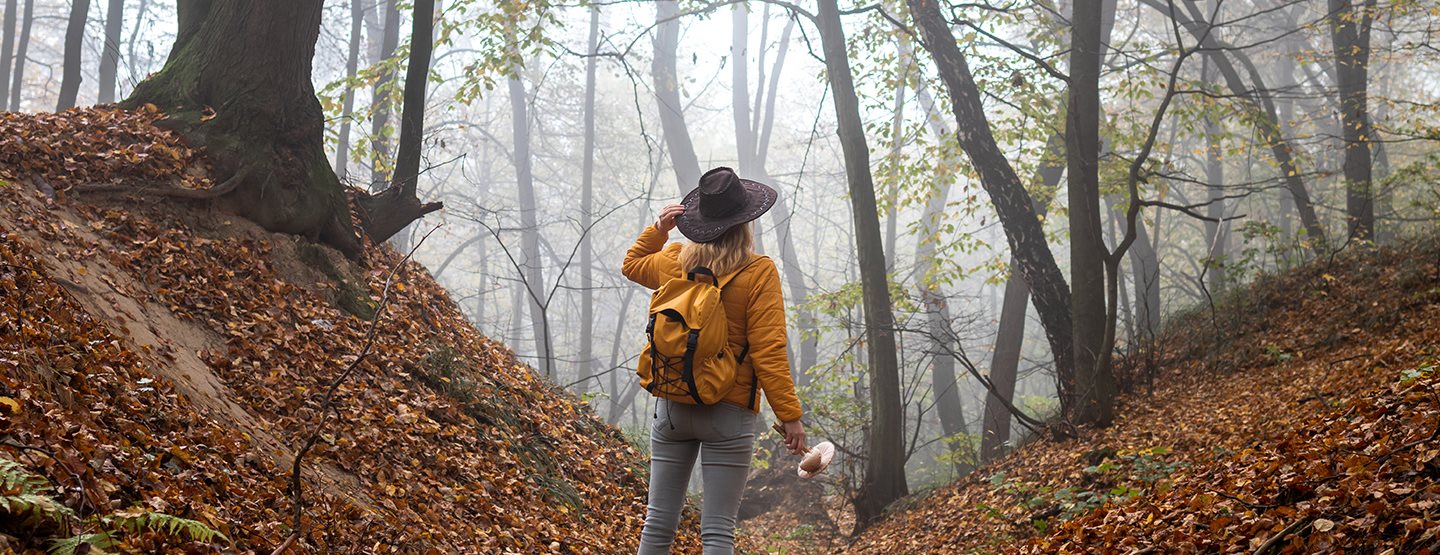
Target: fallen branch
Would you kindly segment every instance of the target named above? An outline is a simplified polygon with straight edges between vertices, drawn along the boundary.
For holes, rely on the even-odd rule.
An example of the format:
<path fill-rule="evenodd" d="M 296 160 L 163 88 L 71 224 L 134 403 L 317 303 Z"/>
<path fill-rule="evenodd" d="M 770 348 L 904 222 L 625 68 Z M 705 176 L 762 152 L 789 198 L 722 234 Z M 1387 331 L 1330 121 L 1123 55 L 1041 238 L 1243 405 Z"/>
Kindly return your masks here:
<path fill-rule="evenodd" d="M 1296 521 L 1280 531 L 1265 542 L 1252 553 L 1252 555 L 1264 555 L 1280 545 L 1280 542 L 1292 534 L 1297 532 L 1310 524 L 1313 517 L 1305 517 Z"/>
<path fill-rule="evenodd" d="M 382 291 L 381 297 L 366 333 L 366 338 L 361 350 L 354 360 L 338 375 L 329 383 L 319 409 L 321 421 L 314 426 L 293 460 L 289 488 L 292 500 L 292 534 L 270 554 L 280 555 L 296 542 L 303 532 L 302 519 L 304 510 L 303 485 L 301 474 L 304 457 L 318 441 L 328 421 L 334 401 L 335 394 L 341 384 L 358 369 L 359 365 L 371 352 L 378 334 L 378 327 L 383 318 L 395 276 L 413 254 L 440 226 L 437 225 L 424 235 L 388 273 Z"/>

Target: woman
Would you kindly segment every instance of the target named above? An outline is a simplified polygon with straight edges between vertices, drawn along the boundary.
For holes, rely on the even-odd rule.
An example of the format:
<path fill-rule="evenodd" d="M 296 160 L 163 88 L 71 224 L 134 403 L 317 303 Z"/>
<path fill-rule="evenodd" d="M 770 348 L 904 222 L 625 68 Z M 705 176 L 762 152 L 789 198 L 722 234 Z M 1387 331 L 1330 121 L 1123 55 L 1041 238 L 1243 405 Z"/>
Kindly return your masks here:
<path fill-rule="evenodd" d="M 794 455 L 806 452 L 805 434 L 800 421 L 802 414 L 789 369 L 783 297 L 778 272 L 772 261 L 753 252 L 753 237 L 749 223 L 767 211 L 776 202 L 776 190 L 759 183 L 741 179 L 728 167 L 708 171 L 680 204 L 665 206 L 655 223 L 647 227 L 627 253 L 622 270 L 627 279 L 654 290 L 673 278 L 684 278 L 686 271 L 703 265 L 719 276 L 735 274 L 720 293 L 728 321 L 728 339 L 733 353 L 746 352 L 732 386 L 721 402 L 707 406 L 678 403 L 658 398 L 651 431 L 651 473 L 648 509 L 638 554 L 668 554 L 679 522 L 690 474 L 698 454 L 701 460 L 704 491 L 700 532 L 705 555 L 732 555 L 736 518 L 753 452 L 759 398 L 751 393 L 754 381 L 783 425 L 786 446 Z M 677 229 L 692 242 L 666 245 L 671 229 Z"/>

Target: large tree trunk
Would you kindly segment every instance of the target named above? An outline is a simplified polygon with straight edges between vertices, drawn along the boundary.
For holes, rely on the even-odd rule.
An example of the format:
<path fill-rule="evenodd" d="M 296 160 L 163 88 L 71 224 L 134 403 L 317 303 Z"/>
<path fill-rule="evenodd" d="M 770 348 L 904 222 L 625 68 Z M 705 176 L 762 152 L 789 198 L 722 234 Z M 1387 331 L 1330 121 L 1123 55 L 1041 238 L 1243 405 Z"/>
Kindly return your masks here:
<path fill-rule="evenodd" d="M 24 71 L 28 49 L 31 30 L 34 18 L 34 0 L 25 0 L 24 12 L 16 50 L 13 77 L 9 84 L 9 98 L 8 107 L 9 111 L 20 111 L 20 105 Z M 0 87 L 6 86 L 5 82 L 0 82 Z"/>
<path fill-rule="evenodd" d="M 677 189 L 682 196 L 698 185 L 701 172 L 684 117 L 684 104 L 680 99 L 676 59 L 679 33 L 678 4 L 677 0 L 656 0 L 656 17 L 657 25 L 654 43 L 654 57 L 652 63 L 652 74 L 664 138 L 676 178 Z"/>
<path fill-rule="evenodd" d="M 547 307 L 544 301 L 547 295 L 543 274 L 543 260 L 541 255 L 537 205 L 533 181 L 532 162 L 530 152 L 531 144 L 526 90 L 516 67 L 516 74 L 511 76 L 508 82 L 508 90 L 511 106 L 514 149 L 514 165 L 516 173 L 520 211 L 522 246 L 520 265 L 531 321 L 531 326 L 540 368 L 547 379 L 554 376 L 553 359 L 550 353 Z M 521 309 L 517 303 L 516 310 Z"/>
<path fill-rule="evenodd" d="M 178 37 L 164 68 L 140 84 L 124 105 L 133 108 L 151 102 L 168 115 L 165 124 L 178 130 L 191 144 L 205 148 L 217 175 L 224 176 L 232 208 L 269 230 L 303 235 L 326 242 L 352 257 L 360 254 L 360 244 L 352 226 L 346 198 L 326 158 L 323 142 L 324 116 L 311 81 L 311 63 L 321 23 L 322 0 L 297 0 L 289 2 L 181 2 L 178 6 Z"/>
<path fill-rule="evenodd" d="M 17 22 L 17 11 L 18 5 L 17 0 L 5 0 L 5 10 L 3 22 L 3 30 L 0 30 L 0 54 L 0 108 L 9 104 L 9 86 L 11 68 L 13 67 L 14 45 Z"/>
<path fill-rule="evenodd" d="M 591 6 L 588 45 L 589 56 L 586 61 L 586 73 L 583 124 L 584 130 L 584 148 L 582 164 L 581 217 L 582 234 L 579 257 L 581 298 L 580 337 L 580 351 L 577 366 L 578 390 L 583 393 L 590 388 L 589 378 L 595 370 L 595 358 L 593 352 L 594 309 L 592 233 L 593 219 L 593 183 L 595 148 L 595 115 L 596 79 L 600 13 L 598 7 Z M 610 394 L 615 394 L 612 387 Z"/>
<path fill-rule="evenodd" d="M 1370 50 L 1370 31 L 1373 20 L 1376 0 L 1364 0 L 1359 6 L 1352 0 L 1328 0 L 1330 24 L 1335 58 L 1336 81 L 1341 108 L 1342 136 L 1345 145 L 1343 168 L 1346 190 L 1346 204 L 1349 236 L 1353 239 L 1366 240 L 1373 238 L 1375 226 L 1375 215 L 1373 198 L 1371 144 L 1374 139 L 1368 112 L 1368 61 Z"/>
<path fill-rule="evenodd" d="M 935 0 L 906 0 L 924 38 L 922 43 L 935 59 L 938 71 L 947 88 L 957 126 L 957 139 L 976 171 L 995 208 L 1020 271 L 1033 290 L 1033 303 L 1040 317 L 1055 360 L 1062 404 L 1069 405 L 1074 390 L 1074 369 L 1069 289 L 1050 250 L 1032 200 L 993 136 L 976 86 L 965 58 Z"/>
<path fill-rule="evenodd" d="M 106 13 L 105 30 L 105 37 L 99 71 L 99 81 L 98 104 L 108 104 L 115 101 L 119 56 L 119 49 L 123 25 L 123 14 L 124 0 L 109 0 Z"/>
<path fill-rule="evenodd" d="M 376 194 L 359 197 L 361 223 L 368 236 L 376 243 L 385 241 L 419 218 L 444 207 L 440 202 L 421 203 L 418 197 L 418 180 L 424 129 L 424 116 L 426 101 L 426 89 L 433 46 L 434 0 L 416 0 L 414 4 L 410 56 L 405 80 L 400 135 L 393 182 L 386 190 Z"/>
<path fill-rule="evenodd" d="M 82 55 L 85 26 L 88 18 L 89 0 L 72 0 L 65 38 L 62 76 L 57 111 L 62 111 L 75 106 L 77 102 L 78 91 L 82 80 Z"/>
<path fill-rule="evenodd" d="M 344 181 L 348 175 L 348 168 L 352 120 L 354 109 L 355 92 L 354 87 L 346 87 L 343 97 L 341 118 L 336 153 L 335 167 L 338 178 Z M 350 38 L 346 69 L 347 79 L 353 79 L 358 70 L 360 50 L 363 30 L 363 17 L 370 4 L 369 0 L 351 0 L 351 17 Z"/>
<path fill-rule="evenodd" d="M 371 147 L 372 153 L 370 190 L 377 191 L 383 188 L 387 182 L 389 159 L 389 123 L 392 101 L 392 92 L 390 83 L 393 79 L 393 70 L 382 69 L 373 88 L 372 100 L 373 108 L 371 136 Z M 376 63 L 382 64 L 393 56 L 398 45 L 399 29 L 399 12 L 397 8 L 397 0 L 380 0 L 384 6 L 381 40 L 377 56 Z"/>
<path fill-rule="evenodd" d="M 867 144 L 847 55 L 847 49 L 836 0 L 820 0 L 818 10 L 818 24 L 835 109 L 849 188 L 861 277 L 869 372 L 869 391 L 872 418 L 866 443 L 867 455 L 862 486 L 854 502 L 858 527 L 864 527 L 874 522 L 886 506 L 909 493 L 905 475 L 904 422 L 892 309 L 884 263 L 885 259 Z"/>

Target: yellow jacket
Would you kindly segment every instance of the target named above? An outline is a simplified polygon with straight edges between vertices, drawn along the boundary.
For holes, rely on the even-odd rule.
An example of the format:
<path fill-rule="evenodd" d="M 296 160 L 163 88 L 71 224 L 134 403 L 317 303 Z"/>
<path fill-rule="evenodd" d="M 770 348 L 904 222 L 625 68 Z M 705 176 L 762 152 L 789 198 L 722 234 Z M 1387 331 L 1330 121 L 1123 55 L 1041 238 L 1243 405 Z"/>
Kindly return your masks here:
<path fill-rule="evenodd" d="M 728 340 L 733 351 L 739 353 L 748 342 L 749 350 L 736 375 L 736 382 L 722 401 L 739 406 L 746 406 L 753 381 L 758 375 L 761 390 L 778 418 L 786 422 L 800 420 L 802 412 L 790 371 L 787 350 L 787 334 L 783 295 L 778 271 L 773 262 L 767 258 L 755 262 L 732 279 L 720 294 L 728 320 Z M 621 272 L 630 280 L 652 290 L 658 288 L 670 279 L 685 277 L 677 259 L 682 244 L 676 243 L 666 246 L 669 237 L 650 224 L 626 253 Z M 760 411 L 758 402 L 749 408 L 753 411 Z"/>

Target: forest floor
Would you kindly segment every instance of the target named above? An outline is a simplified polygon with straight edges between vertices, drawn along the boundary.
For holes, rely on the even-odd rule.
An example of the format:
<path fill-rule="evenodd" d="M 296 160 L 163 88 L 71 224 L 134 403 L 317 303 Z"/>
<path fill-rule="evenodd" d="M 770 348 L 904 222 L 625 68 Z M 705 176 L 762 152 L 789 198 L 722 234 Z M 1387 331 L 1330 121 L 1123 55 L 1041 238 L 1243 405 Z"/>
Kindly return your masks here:
<path fill-rule="evenodd" d="M 898 508 L 855 540 L 846 554 L 948 553 L 1440 553 L 1440 330 L 1440 243 L 1430 238 L 1383 249 L 1350 248 L 1329 258 L 1257 282 L 1217 299 L 1215 311 L 1203 306 L 1171 319 L 1162 336 L 1153 391 L 1147 391 L 1131 360 L 1124 365 L 1134 387 L 1121 401 L 1113 427 L 1085 430 L 1072 440 L 1036 440 L 952 484 L 901 502 Z"/>
<path fill-rule="evenodd" d="M 290 473 L 298 448 L 312 433 L 318 442 L 304 459 L 304 532 L 289 553 L 633 553 L 645 512 L 646 472 L 643 457 L 619 432 L 475 329 L 423 268 L 387 248 L 368 248 L 363 265 L 293 236 L 274 234 L 198 202 L 168 199 L 152 189 L 210 187 L 202 156 L 153 124 L 159 114 L 84 109 L 55 114 L 0 114 L 0 502 L 0 552 L 39 553 L 77 539 L 118 542 L 111 551 L 269 553 L 294 533 Z M 196 541 L 185 532 L 125 531 L 151 511 L 190 519 L 224 534 L 229 540 Z M 698 550 L 694 514 L 682 528 L 680 549 Z M 77 193 L 81 185 L 108 185 L 112 193 Z M 334 385 L 333 403 L 322 401 Z"/>

